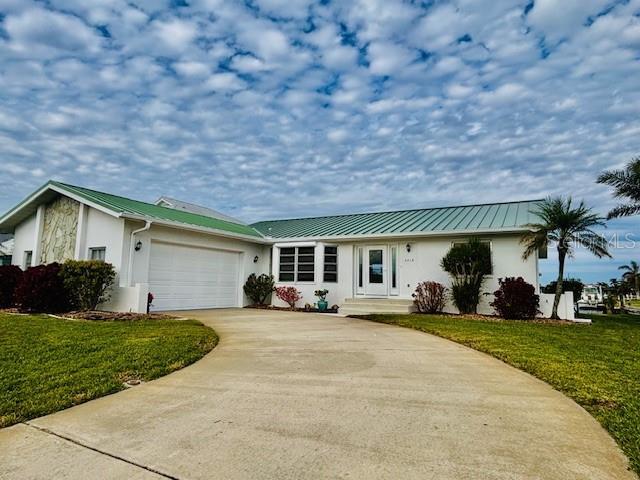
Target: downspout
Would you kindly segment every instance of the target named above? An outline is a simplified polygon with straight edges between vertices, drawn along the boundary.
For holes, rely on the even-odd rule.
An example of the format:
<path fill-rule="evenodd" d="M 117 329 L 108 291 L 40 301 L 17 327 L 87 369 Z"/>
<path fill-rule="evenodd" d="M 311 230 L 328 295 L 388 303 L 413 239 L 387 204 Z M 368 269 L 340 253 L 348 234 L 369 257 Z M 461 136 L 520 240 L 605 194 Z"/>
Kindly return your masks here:
<path fill-rule="evenodd" d="M 130 241 L 130 246 L 128 267 L 128 271 L 127 286 L 132 286 L 133 276 L 132 267 L 133 269 L 133 260 L 135 244 L 134 245 L 135 235 L 137 234 L 150 229 L 152 222 L 150 221 L 146 221 L 145 226 L 139 229 L 135 230 L 131 232 Z"/>

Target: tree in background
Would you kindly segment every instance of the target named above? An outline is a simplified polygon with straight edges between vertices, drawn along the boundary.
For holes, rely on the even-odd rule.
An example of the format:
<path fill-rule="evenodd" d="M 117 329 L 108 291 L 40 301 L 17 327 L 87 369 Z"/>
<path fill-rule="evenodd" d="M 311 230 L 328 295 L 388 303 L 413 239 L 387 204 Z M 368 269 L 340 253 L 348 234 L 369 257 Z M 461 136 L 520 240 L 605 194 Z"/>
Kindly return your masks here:
<path fill-rule="evenodd" d="M 622 199 L 626 199 L 627 203 L 620 204 L 609 212 L 607 218 L 609 219 L 626 216 L 634 215 L 640 213 L 640 157 L 636 157 L 622 169 L 605 171 L 597 178 L 597 183 L 608 185 L 614 188 L 614 197 Z"/>
<path fill-rule="evenodd" d="M 608 297 L 614 298 L 617 297 L 620 305 L 621 309 L 625 307 L 624 299 L 625 295 L 629 294 L 631 290 L 629 285 L 626 281 L 621 281 L 613 277 L 610 281 L 608 288 Z"/>
<path fill-rule="evenodd" d="M 563 293 L 569 291 L 573 292 L 574 303 L 581 299 L 584 286 L 583 282 L 579 279 L 573 278 L 567 278 L 563 280 L 563 284 L 562 289 Z M 543 293 L 551 294 L 555 294 L 557 286 L 557 281 L 554 280 L 542 288 Z"/>
<path fill-rule="evenodd" d="M 606 241 L 603 237 L 592 230 L 593 227 L 604 226 L 604 219 L 596 214 L 581 201 L 577 207 L 573 206 L 571 197 L 567 198 L 555 197 L 544 200 L 533 213 L 539 218 L 538 222 L 527 224 L 529 230 L 520 241 L 526 247 L 522 257 L 525 259 L 546 246 L 550 240 L 557 244 L 559 267 L 551 319 L 558 319 L 557 309 L 563 290 L 564 264 L 567 257 L 573 256 L 575 244 L 583 247 L 599 258 L 606 256 L 610 257 Z"/>
<path fill-rule="evenodd" d="M 640 294 L 640 265 L 635 261 L 631 261 L 628 265 L 619 266 L 619 270 L 623 270 L 624 272 L 622 275 L 623 279 L 627 280 L 631 284 L 635 291 L 636 295 Z"/>

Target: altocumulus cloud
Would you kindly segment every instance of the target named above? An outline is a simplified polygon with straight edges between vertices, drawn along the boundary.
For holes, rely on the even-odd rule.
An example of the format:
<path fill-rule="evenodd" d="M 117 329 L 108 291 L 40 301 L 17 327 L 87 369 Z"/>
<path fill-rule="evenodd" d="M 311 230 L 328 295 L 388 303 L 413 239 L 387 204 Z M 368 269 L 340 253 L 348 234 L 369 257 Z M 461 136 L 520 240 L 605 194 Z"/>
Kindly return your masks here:
<path fill-rule="evenodd" d="M 517 199 L 569 193 L 594 205 L 604 213 L 612 203 L 608 190 L 593 183 L 599 170 L 619 166 L 639 152 L 640 0 L 517 0 L 429 2 L 362 0 L 352 2 L 293 0 L 190 0 L 167 2 L 108 0 L 89 2 L 77 0 L 0 0 L 0 209 L 5 209 L 50 177 L 149 200 L 164 193 L 207 204 L 247 219 Z M 636 256 L 638 249 L 620 249 L 614 262 L 595 263 L 580 253 L 568 269 L 584 277 L 613 276 L 617 264 Z M 630 221 L 611 224 L 615 231 L 626 232 L 638 223 Z M 554 267 L 550 262 L 542 268 L 547 277 Z"/>

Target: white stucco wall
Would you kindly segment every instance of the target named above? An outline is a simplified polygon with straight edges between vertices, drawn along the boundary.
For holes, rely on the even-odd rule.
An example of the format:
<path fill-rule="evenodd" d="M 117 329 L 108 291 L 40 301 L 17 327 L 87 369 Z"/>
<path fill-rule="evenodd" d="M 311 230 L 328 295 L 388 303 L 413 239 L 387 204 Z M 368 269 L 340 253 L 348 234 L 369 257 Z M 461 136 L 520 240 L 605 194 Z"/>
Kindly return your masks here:
<path fill-rule="evenodd" d="M 114 217 L 93 208 L 88 208 L 86 220 L 86 230 L 84 233 L 84 239 L 79 248 L 81 259 L 89 259 L 89 249 L 94 248 L 105 247 L 105 261 L 114 265 L 117 271 L 120 271 L 122 266 L 122 254 L 124 231 L 124 219 Z"/>
<path fill-rule="evenodd" d="M 424 281 L 436 281 L 448 286 L 451 282 L 448 274 L 441 269 L 440 261 L 452 246 L 452 242 L 466 240 L 459 237 L 430 237 L 426 238 L 402 238 L 382 241 L 374 240 L 363 242 L 344 242 L 338 244 L 338 283 L 322 283 L 323 263 L 323 242 L 307 242 L 280 244 L 274 245 L 273 273 L 279 286 L 292 285 L 302 292 L 303 298 L 298 305 L 302 306 L 306 303 L 312 304 L 318 299 L 313 295 L 316 289 L 325 288 L 329 290 L 327 298 L 329 304 L 342 304 L 345 299 L 359 296 L 355 290 L 355 258 L 356 246 L 379 245 L 398 245 L 398 293 L 389 297 L 411 299 L 417 283 Z M 498 278 L 510 276 L 522 276 L 525 280 L 538 288 L 538 278 L 537 259 L 535 255 L 524 261 L 521 257 L 523 249 L 519 242 L 521 237 L 514 235 L 494 236 L 481 237 L 491 242 L 493 269 L 493 275 L 487 277 L 483 288 L 484 292 L 493 293 L 498 287 Z M 315 282 L 278 282 L 278 260 L 280 246 L 315 245 Z M 489 304 L 492 300 L 492 295 L 482 297 L 478 312 L 490 314 L 494 312 Z M 286 305 L 275 297 L 273 304 L 280 306 Z M 450 303 L 446 311 L 455 312 L 455 308 Z M 387 262 L 387 275 L 390 271 L 388 257 Z M 411 245 L 410 253 L 406 248 L 407 243 Z"/>
<path fill-rule="evenodd" d="M 27 219 L 16 226 L 14 233 L 15 244 L 14 245 L 14 250 L 12 258 L 12 264 L 23 267 L 24 255 L 25 251 L 35 251 L 36 221 L 36 215 L 34 214 Z"/>

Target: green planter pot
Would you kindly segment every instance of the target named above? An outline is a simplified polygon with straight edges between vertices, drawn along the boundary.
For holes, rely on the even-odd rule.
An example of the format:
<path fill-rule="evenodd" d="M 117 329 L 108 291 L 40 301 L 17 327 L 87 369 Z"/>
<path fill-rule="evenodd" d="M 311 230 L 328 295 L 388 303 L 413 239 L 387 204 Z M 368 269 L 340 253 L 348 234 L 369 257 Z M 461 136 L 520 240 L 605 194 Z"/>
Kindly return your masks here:
<path fill-rule="evenodd" d="M 329 303 L 325 300 L 320 299 L 317 303 L 318 310 L 322 312 L 327 310 L 328 304 Z"/>

